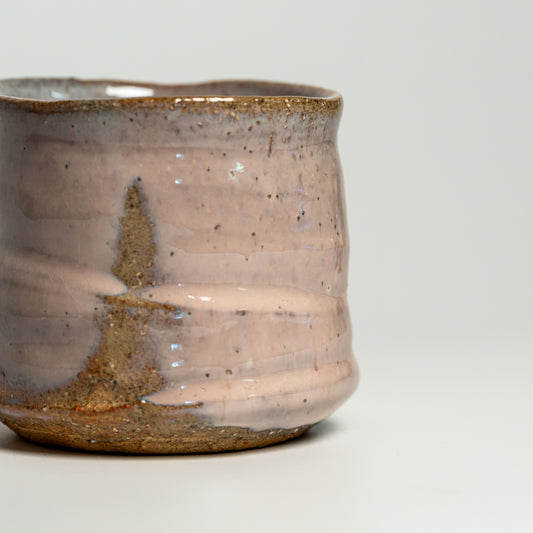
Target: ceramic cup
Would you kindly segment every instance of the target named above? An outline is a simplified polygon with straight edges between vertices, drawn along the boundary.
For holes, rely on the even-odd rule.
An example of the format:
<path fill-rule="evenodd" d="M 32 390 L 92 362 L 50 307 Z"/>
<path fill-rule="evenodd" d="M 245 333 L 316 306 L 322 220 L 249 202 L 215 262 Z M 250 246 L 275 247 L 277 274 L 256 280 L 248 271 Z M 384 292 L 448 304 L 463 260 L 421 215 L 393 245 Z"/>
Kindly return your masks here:
<path fill-rule="evenodd" d="M 227 81 L 177 86 L 67 79 L 14 79 L 0 82 L 0 419 L 18 434 L 33 441 L 88 450 L 142 453 L 182 453 L 232 450 L 269 445 L 301 435 L 343 403 L 357 386 L 358 372 L 351 348 L 351 329 L 346 297 L 348 246 L 342 174 L 335 140 L 343 101 L 338 93 L 315 87 L 262 82 Z"/>

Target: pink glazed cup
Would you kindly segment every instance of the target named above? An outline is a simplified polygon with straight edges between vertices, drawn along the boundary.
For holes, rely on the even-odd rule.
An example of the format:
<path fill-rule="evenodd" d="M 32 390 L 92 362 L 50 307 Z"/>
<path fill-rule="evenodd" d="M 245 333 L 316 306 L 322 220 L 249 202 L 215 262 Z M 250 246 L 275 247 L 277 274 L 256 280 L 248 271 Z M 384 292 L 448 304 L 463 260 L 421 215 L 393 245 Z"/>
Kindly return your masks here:
<path fill-rule="evenodd" d="M 142 453 L 187 453 L 232 450 L 264 446 L 299 436 L 337 409 L 355 391 L 359 371 L 351 350 L 351 328 L 346 296 L 348 249 L 345 201 L 336 138 L 343 100 L 338 93 L 316 87 L 251 81 L 224 81 L 191 85 L 165 85 L 67 79 L 15 79 L 0 81 L 0 340 L 0 420 L 20 435 L 35 442 L 98 451 Z"/>

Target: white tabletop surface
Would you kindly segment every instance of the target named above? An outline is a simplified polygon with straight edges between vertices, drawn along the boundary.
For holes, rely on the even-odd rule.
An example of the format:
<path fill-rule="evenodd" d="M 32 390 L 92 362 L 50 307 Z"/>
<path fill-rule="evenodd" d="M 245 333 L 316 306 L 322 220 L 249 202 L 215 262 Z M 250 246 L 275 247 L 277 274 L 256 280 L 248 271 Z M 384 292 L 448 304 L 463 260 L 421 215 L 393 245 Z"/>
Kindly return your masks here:
<path fill-rule="evenodd" d="M 21 440 L 4 427 L 0 428 L 0 516 L 8 531 L 82 531 L 242 531 L 267 532 L 276 531 L 453 532 L 532 531 L 533 433 L 531 427 L 533 346 L 524 343 L 402 344 L 390 348 L 398 363 L 380 366 L 386 347 L 376 344 L 376 351 L 366 356 L 360 389 L 342 409 L 298 441 L 259 450 L 215 455 L 163 457 L 137 457 L 96 455 L 44 448 Z"/>

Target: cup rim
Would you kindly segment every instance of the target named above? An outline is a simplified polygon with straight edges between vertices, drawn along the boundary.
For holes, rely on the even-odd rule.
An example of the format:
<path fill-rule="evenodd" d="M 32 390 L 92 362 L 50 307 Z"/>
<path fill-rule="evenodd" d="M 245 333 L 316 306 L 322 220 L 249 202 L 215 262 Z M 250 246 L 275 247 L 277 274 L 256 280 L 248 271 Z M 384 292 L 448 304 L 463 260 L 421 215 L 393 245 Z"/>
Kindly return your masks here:
<path fill-rule="evenodd" d="M 72 77 L 49 78 L 45 77 L 0 78 L 0 107 L 15 107 L 38 112 L 102 111 L 112 109 L 166 108 L 193 111 L 204 111 L 208 108 L 224 108 L 242 112 L 259 111 L 278 111 L 283 109 L 292 113 L 296 111 L 334 113 L 342 109 L 343 101 L 341 94 L 336 91 L 312 85 L 251 79 L 224 79 L 194 83 L 173 84 L 111 79 L 83 79 Z M 52 90 L 52 86 L 61 86 L 69 84 L 82 88 L 100 88 L 104 90 L 102 97 L 89 97 L 72 98 Z M 15 87 L 22 84 L 42 84 L 50 86 L 50 98 L 40 98 L 29 96 L 17 96 L 16 90 L 5 90 L 10 86 Z"/>

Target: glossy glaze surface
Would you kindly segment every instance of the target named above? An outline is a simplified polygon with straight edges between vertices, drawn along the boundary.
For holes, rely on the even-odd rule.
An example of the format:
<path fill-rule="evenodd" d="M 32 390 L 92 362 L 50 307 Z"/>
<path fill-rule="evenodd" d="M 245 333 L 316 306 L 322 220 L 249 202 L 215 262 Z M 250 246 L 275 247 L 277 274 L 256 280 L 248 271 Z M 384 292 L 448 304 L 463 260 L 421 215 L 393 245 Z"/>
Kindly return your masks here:
<path fill-rule="evenodd" d="M 1 211 L 0 304 L 1 308 L 0 403 L 13 406 L 95 410 L 136 403 L 175 407 L 190 412 L 209 425 L 242 427 L 257 431 L 275 428 L 287 429 L 317 423 L 336 409 L 356 387 L 358 372 L 351 350 L 351 330 L 346 298 L 348 248 L 342 176 L 335 142 L 342 101 L 338 95 L 321 89 L 239 82 L 174 87 L 121 85 L 116 82 L 83 83 L 56 80 L 0 83 L 0 89 L 22 98 L 34 95 L 34 101 L 0 97 L 0 161 Z M 137 358 L 152 375 L 130 374 L 148 385 L 145 391 L 124 375 L 132 368 L 122 360 Z M 128 391 L 114 397 L 108 381 Z M 112 98 L 127 93 L 147 98 Z"/>

